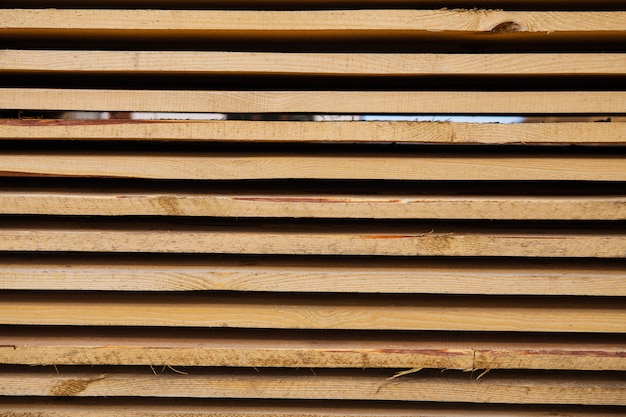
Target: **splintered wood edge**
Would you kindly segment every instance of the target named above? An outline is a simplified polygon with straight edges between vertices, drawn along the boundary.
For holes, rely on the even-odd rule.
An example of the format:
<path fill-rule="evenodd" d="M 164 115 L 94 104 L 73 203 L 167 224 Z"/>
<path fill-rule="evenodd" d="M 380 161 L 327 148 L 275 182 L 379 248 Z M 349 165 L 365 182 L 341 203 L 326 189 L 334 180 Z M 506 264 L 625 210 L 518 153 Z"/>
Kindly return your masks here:
<path fill-rule="evenodd" d="M 626 74 L 626 54 L 574 54 L 570 53 L 528 54 L 415 54 L 337 53 L 288 53 L 167 51 L 100 51 L 21 50 L 2 50 L 0 54 L 0 71 L 15 72 L 112 73 L 204 74 L 230 75 L 237 74 L 306 75 L 333 75 L 356 76 L 381 75 L 397 76 L 406 75 L 419 76 L 448 75 L 587 75 L 594 76 Z"/>
<path fill-rule="evenodd" d="M 597 342 L 599 336 L 587 337 L 561 334 L 555 337 L 537 335 L 529 336 L 497 336 L 493 342 L 488 336 L 422 334 L 411 337 L 389 333 L 368 334 L 352 333 L 332 337 L 312 331 L 300 332 L 264 332 L 264 337 L 254 330 L 203 330 L 201 334 L 191 329 L 121 329 L 61 329 L 63 337 L 55 336 L 54 332 L 31 328 L 18 332 L 7 330 L 0 333 L 0 363 L 20 365 L 96 365 L 197 366 L 327 368 L 402 368 L 413 369 L 432 368 L 471 371 L 482 369 L 531 369 L 617 371 L 626 371 L 626 343 L 616 336 Z"/>
<path fill-rule="evenodd" d="M 626 311 L 622 303 L 612 299 L 591 299 L 585 300 L 557 299 L 543 300 L 504 297 L 477 298 L 456 296 L 411 296 L 409 304 L 407 297 L 393 296 L 393 306 L 383 302 L 385 298 L 351 297 L 344 296 L 319 298 L 290 295 L 281 297 L 256 295 L 229 296 L 224 294 L 196 296 L 184 293 L 152 294 L 143 295 L 119 293 L 111 296 L 84 294 L 76 301 L 65 294 L 35 293 L 11 293 L 0 298 L 0 324 L 23 325 L 148 326 L 313 329 L 429 330 L 571 332 L 626 333 Z"/>
<path fill-rule="evenodd" d="M 577 91 L 573 92 L 559 91 L 489 92 L 485 91 L 433 92 L 397 91 L 391 92 L 365 91 L 202 91 L 70 89 L 22 88 L 0 88 L 0 108 L 9 109 L 123 111 L 172 112 L 277 113 L 360 114 L 379 114 L 383 113 L 400 114 L 576 114 L 584 113 L 599 114 L 626 113 L 626 92 L 616 91 Z"/>
<path fill-rule="evenodd" d="M 478 380 L 463 373 L 420 372 L 390 380 L 385 371 L 345 371 L 317 370 L 314 375 L 309 369 L 279 371 L 246 369 L 221 371 L 190 369 L 183 374 L 172 372 L 155 374 L 149 369 L 116 370 L 105 368 L 90 370 L 65 370 L 56 375 L 54 369 L 6 371 L 0 374 L 0 394 L 10 396 L 31 396 L 80 397 L 110 396 L 201 398 L 249 398 L 373 400 L 463 402 L 478 403 L 618 405 L 626 405 L 626 387 L 621 379 L 609 374 L 597 375 L 580 373 L 569 375 L 492 371 Z"/>
<path fill-rule="evenodd" d="M 233 141 L 264 142 L 337 142 L 344 143 L 371 142 L 471 144 L 589 143 L 626 144 L 626 123 L 599 123 L 575 122 L 510 124 L 390 121 L 352 122 L 331 121 L 317 122 L 225 121 L 116 121 L 112 120 L 100 121 L 52 120 L 28 119 L 18 120 L 0 119 L 0 140 L 70 140 L 93 141 L 103 140 L 162 141 Z"/>

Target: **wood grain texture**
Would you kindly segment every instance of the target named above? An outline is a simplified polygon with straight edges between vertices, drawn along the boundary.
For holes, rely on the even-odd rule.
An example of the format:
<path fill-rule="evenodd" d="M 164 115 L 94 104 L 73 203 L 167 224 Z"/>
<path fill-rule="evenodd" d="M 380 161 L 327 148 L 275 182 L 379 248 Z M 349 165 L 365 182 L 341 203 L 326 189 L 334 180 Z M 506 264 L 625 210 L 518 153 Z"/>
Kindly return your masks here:
<path fill-rule="evenodd" d="M 402 76 L 465 75 L 501 75 L 508 76 L 531 75 L 581 75 L 594 76 L 626 74 L 626 54 L 464 54 L 429 54 L 289 53 L 171 51 L 114 51 L 2 50 L 0 54 L 0 72 L 28 72 L 45 73 L 52 72 L 75 73 L 147 73 L 170 74 L 258 75 L 262 74 L 285 75 Z"/>
<path fill-rule="evenodd" d="M 489 123 L 416 122 L 404 121 L 316 122 L 226 121 L 126 121 L 118 120 L 82 121 L 78 120 L 0 119 L 0 140 L 49 140 L 112 141 L 121 140 L 144 141 L 174 141 L 287 142 L 303 143 L 308 142 L 373 143 L 387 142 L 408 143 L 457 144 L 585 144 L 626 144 L 626 123 L 598 123 L 576 122 L 507 124 Z"/>
<path fill-rule="evenodd" d="M 172 10 L 135 10 L 131 12 L 122 10 L 22 9 L 10 9 L 3 12 L 3 26 L 0 30 L 0 35 L 59 36 L 156 36 L 160 35 L 175 36 L 187 35 L 215 39 L 226 37 L 264 39 L 351 39 L 381 37 L 423 37 L 436 38 L 441 32 L 462 35 L 497 36 L 503 34 L 540 34 L 543 38 L 563 33 L 602 34 L 623 36 L 626 25 L 626 12 L 619 11 L 565 12 L 541 11 L 466 10 L 458 9 L 420 10 L 318 10 L 292 11 Z"/>
<path fill-rule="evenodd" d="M 141 252 L 170 253 L 223 253 L 246 254 L 421 256 L 488 256 L 620 258 L 626 256 L 626 236 L 619 226 L 609 227 L 600 225 L 591 229 L 575 229 L 570 226 L 533 228 L 523 225 L 513 228 L 504 229 L 495 223 L 471 227 L 451 224 L 444 226 L 422 223 L 399 224 L 394 227 L 380 227 L 360 224 L 302 225 L 246 223 L 242 221 L 233 223 L 183 220 L 154 223 L 142 221 L 113 222 L 103 221 L 65 223 L 52 221 L 25 222 L 15 219 L 6 219 L 0 231 L 0 250 L 9 251 Z"/>
<path fill-rule="evenodd" d="M 3 372 L 0 376 L 0 395 L 17 395 L 75 397 L 111 396 L 214 398 L 260 398 L 302 399 L 383 400 L 458 402 L 484 403 L 547 404 L 625 405 L 626 385 L 621 377 L 609 374 L 601 376 L 587 374 L 576 374 L 569 376 L 497 372 L 493 371 L 477 381 L 472 375 L 450 371 L 442 376 L 440 371 L 429 372 L 425 371 L 388 381 L 389 373 L 377 371 L 316 371 L 315 376 L 307 369 L 287 371 L 256 370 L 206 371 L 190 369 L 187 375 L 171 373 L 154 375 L 149 369 L 117 370 L 106 368 L 91 370 L 66 371 L 56 375 L 55 370 Z"/>
<path fill-rule="evenodd" d="M 254 113 L 312 113 L 327 114 L 355 113 L 376 114 L 384 113 L 405 114 L 573 114 L 584 113 L 601 114 L 626 113 L 626 92 L 616 91 L 578 91 L 574 92 L 560 91 L 489 92 L 483 91 L 435 92 L 397 91 L 391 92 L 365 91 L 205 91 L 66 89 L 32 88 L 0 88 L 0 108 L 7 109 L 124 111 Z"/>
<path fill-rule="evenodd" d="M 358 402 L 334 400 L 326 401 L 283 400 L 221 400 L 199 399 L 128 398 L 118 399 L 110 397 L 105 399 L 89 398 L 42 398 L 31 397 L 26 400 L 13 397 L 2 397 L 0 401 L 0 413 L 7 417 L 109 417 L 113 415 L 123 417 L 231 417 L 235 415 L 241 417 L 500 417 L 504 415 L 514 417 L 601 417 L 623 417 L 619 408 L 596 406 L 506 405 L 484 404 L 464 404 L 460 405 L 440 403 L 436 405 L 418 403 L 362 401 Z"/>
<path fill-rule="evenodd" d="M 619 154 L 558 156 L 537 154 L 533 155 L 499 154 L 445 154 L 433 155 L 415 153 L 353 154 L 338 154 L 262 153 L 250 154 L 228 153 L 163 153 L 143 152 L 139 153 L 109 152 L 90 153 L 82 152 L 3 152 L 0 156 L 0 176 L 34 176 L 169 179 L 202 180 L 295 179 L 327 179 L 444 180 L 481 180 L 626 181 L 626 159 Z"/>
<path fill-rule="evenodd" d="M 202 255 L 201 259 L 160 254 L 155 256 L 86 255 L 90 257 L 65 254 L 61 260 L 57 255 L 46 256 L 42 254 L 13 256 L 4 253 L 0 259 L 0 289 L 15 290 L 153 291 L 188 291 L 211 290 L 246 291 L 371 293 L 405 293 L 546 295 L 626 296 L 626 264 L 617 260 L 576 261 L 572 259 L 551 261 L 527 259 L 523 261 L 402 259 L 354 259 L 310 258 L 234 257 L 218 258 Z"/>
<path fill-rule="evenodd" d="M 482 369 L 533 369 L 611 371 L 626 371 L 626 340 L 623 335 L 602 335 L 536 334 L 416 333 L 329 331 L 284 331 L 216 329 L 136 328 L 101 328 L 35 327 L 5 327 L 0 333 L 0 363 L 19 365 L 108 365 L 199 366 L 317 368 L 431 368 L 476 371 Z"/>
<path fill-rule="evenodd" d="M 528 297 L 415 296 L 401 295 L 382 297 L 360 295 L 349 297 L 342 295 L 317 297 L 291 294 L 282 296 L 257 294 L 233 295 L 227 293 L 199 295 L 170 293 L 166 294 L 84 293 L 78 298 L 70 293 L 0 293 L 0 324 L 23 325 L 144 326 L 306 329 L 433 330 L 539 332 L 626 333 L 626 308 L 619 298 L 598 299 L 560 298 L 533 299 Z"/>
<path fill-rule="evenodd" d="M 122 216 L 126 215 L 246 217 L 347 218 L 395 219 L 477 219 L 520 220 L 626 220 L 626 196 L 561 196 L 557 197 L 535 196 L 474 196 L 452 197 L 448 196 L 374 195 L 369 196 L 330 194 L 195 194 L 180 192 L 168 192 L 156 193 L 148 191 L 91 192 L 87 191 L 23 190 L 16 189 L 11 191 L 0 190 L 0 214 L 70 215 L 93 215 Z"/>
<path fill-rule="evenodd" d="M 451 1 L 433 0 L 389 0 L 385 1 L 377 0 L 300 0 L 297 5 L 288 0 L 181 0 L 174 2 L 170 0 L 104 0 L 97 3 L 98 7 L 166 7 L 170 8 L 205 7 L 240 7 L 245 6 L 254 9 L 266 9 L 274 7 L 292 9 L 296 9 L 300 5 L 306 8 L 365 7 L 374 7 L 381 8 L 393 6 L 416 7 L 443 7 L 450 6 L 471 8 L 480 7 L 508 7 L 530 6 L 547 10 L 551 8 L 574 7 L 578 10 L 609 8 L 619 9 L 622 5 L 621 0 L 598 0 L 591 4 L 585 0 L 455 0 Z M 7 0 L 2 4 L 8 7 L 78 7 L 93 6 L 93 1 L 89 0 Z"/>

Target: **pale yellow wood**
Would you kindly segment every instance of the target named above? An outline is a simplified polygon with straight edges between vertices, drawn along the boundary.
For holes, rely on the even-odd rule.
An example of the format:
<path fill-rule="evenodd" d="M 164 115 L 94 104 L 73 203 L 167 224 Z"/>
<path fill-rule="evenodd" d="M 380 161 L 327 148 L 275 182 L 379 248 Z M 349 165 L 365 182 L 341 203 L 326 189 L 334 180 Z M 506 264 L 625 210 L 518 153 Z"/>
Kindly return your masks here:
<path fill-rule="evenodd" d="M 283 39 L 287 38 L 318 39 L 322 37 L 349 38 L 380 36 L 408 36 L 435 37 L 443 32 L 455 34 L 491 34 L 495 37 L 503 31 L 511 31 L 517 34 L 534 33 L 553 37 L 563 32 L 618 34 L 623 34 L 626 27 L 626 12 L 616 11 L 557 12 L 549 11 L 522 11 L 441 9 L 435 10 L 328 10 L 283 11 L 176 10 L 132 10 L 11 9 L 3 11 L 3 22 L 0 35 L 14 34 L 21 35 L 68 35 L 79 36 L 132 35 L 136 36 L 155 35 L 179 36 L 183 34 L 205 37 L 238 37 L 257 40 L 264 38 Z"/>
<path fill-rule="evenodd" d="M 312 75 L 340 75 L 355 76 L 378 75 L 412 75 L 416 76 L 449 75 L 626 75 L 626 54 L 475 54 L 430 54 L 290 53 L 172 51 L 114 51 L 2 50 L 0 54 L 0 72 L 26 72 L 103 73 L 214 74 L 222 75 L 237 74 Z"/>
<path fill-rule="evenodd" d="M 626 333 L 626 308 L 623 302 L 615 299 L 538 299 L 499 297 L 483 298 L 440 296 L 394 296 L 390 298 L 369 296 L 349 297 L 345 295 L 314 297 L 290 294 L 281 297 L 257 294 L 245 296 L 228 295 L 154 294 L 144 295 L 119 293 L 107 295 L 91 294 L 72 295 L 48 293 L 2 293 L 0 297 L 0 324 L 23 325 L 155 326 L 320 329 L 417 330 L 512 331 Z"/>
<path fill-rule="evenodd" d="M 0 400 L 0 413 L 5 417 L 199 417 L 401 417 L 501 417 L 505 415 L 512 417 L 546 417 L 546 412 L 551 417 L 622 417 L 623 413 L 611 407 L 555 406 L 544 405 L 538 406 L 523 405 L 467 404 L 458 405 L 444 404 L 433 405 L 416 402 L 386 402 L 380 403 L 331 400 L 323 402 L 316 401 L 260 400 L 207 400 L 195 399 L 121 398 L 90 399 L 88 403 L 79 402 L 74 399 L 50 398 L 26 398 L 5 397 Z"/>
<path fill-rule="evenodd" d="M 266 142 L 396 142 L 448 144 L 486 144 L 577 143 L 626 144 L 626 123 L 596 123 L 578 122 L 503 124 L 489 123 L 411 122 L 407 121 L 315 122 L 217 121 L 122 121 L 118 120 L 100 121 L 50 120 L 28 119 L 21 120 L 5 119 L 0 121 L 0 139 L 21 140 L 82 140 L 185 141 L 243 141 Z"/>
<path fill-rule="evenodd" d="M 99 5 L 97 6 L 122 6 L 144 7 L 156 5 L 170 7 L 174 6 L 178 7 L 182 5 L 199 7 L 214 6 L 248 6 L 254 8 L 282 7 L 295 8 L 299 5 L 309 7 L 318 7 L 322 8 L 363 6 L 372 7 L 387 7 L 394 5 L 429 7 L 438 6 L 443 7 L 451 5 L 450 1 L 434 0 L 309 0 L 299 0 L 296 6 L 291 0 L 180 0 L 173 3 L 172 0 L 106 0 L 102 1 L 88 0 L 4 0 L 4 4 L 14 7 L 54 7 L 70 5 L 74 7 Z M 452 4 L 457 5 L 462 5 L 468 8 L 521 5 L 539 5 L 543 8 L 569 6 L 575 5 L 580 10 L 622 5 L 621 0 L 598 0 L 591 4 L 586 0 L 454 0 Z"/>
<path fill-rule="evenodd" d="M 124 111 L 255 113 L 272 112 L 286 113 L 290 112 L 335 113 L 370 113 L 453 114 L 457 113 L 476 114 L 592 113 L 597 114 L 626 113 L 626 92 L 616 91 L 560 91 L 490 92 L 482 91 L 432 92 L 400 91 L 389 92 L 371 91 L 212 91 L 65 89 L 27 88 L 0 88 L 0 108 L 9 109 Z"/>
<path fill-rule="evenodd" d="M 132 191 L 104 192 L 43 190 L 39 191 L 14 189 L 10 191 L 0 190 L 0 214 L 75 215 L 158 215 L 237 217 L 296 217 L 319 218 L 468 219 L 530 220 L 626 220 L 626 196 L 569 196 L 551 197 L 526 195 L 520 196 L 458 196 L 373 195 L 369 196 L 330 194 L 213 193 L 209 194 L 177 192 Z"/>
<path fill-rule="evenodd" d="M 15 257 L 4 255 L 0 258 L 0 290 L 76 290 L 99 291 L 185 291 L 208 290 L 302 292 L 413 293 L 547 295 L 626 296 L 626 265 L 622 262 L 588 262 L 571 260 L 549 262 L 527 259 L 522 262 L 508 261 L 433 260 L 417 259 L 406 260 L 388 259 L 344 259 L 339 261 L 325 258 L 300 259 L 235 258 L 217 259 L 205 256 L 201 259 L 157 256 L 144 257 L 96 256 L 88 258 L 65 255 L 61 258 L 39 255 Z"/>
<path fill-rule="evenodd" d="M 164 179 L 237 180 L 248 179 L 375 179 L 398 180 L 519 180 L 626 181 L 626 159 L 618 155 L 585 156 L 581 155 L 570 156 L 498 154 L 479 155 L 448 154 L 430 155 L 404 153 L 374 155 L 370 154 L 260 154 L 214 153 L 176 154 L 143 152 L 139 153 L 65 153 L 5 152 L 0 155 L 0 176 L 51 176 Z"/>
<path fill-rule="evenodd" d="M 0 363 L 19 365 L 107 365 L 200 366 L 318 368 L 434 368 L 473 371 L 488 369 L 534 369 L 612 371 L 626 371 L 626 339 L 613 334 L 602 337 L 596 334 L 585 337 L 578 335 L 515 335 L 495 336 L 486 334 L 396 333 L 331 332 L 327 330 L 322 332 L 306 331 L 229 330 L 160 329 L 52 328 L 4 328 L 0 334 Z"/>
<path fill-rule="evenodd" d="M 4 332 L 0 336 L 0 364 L 108 365 L 199 366 L 318 368 L 407 368 L 424 367 L 468 370 L 473 368 L 473 350 L 467 345 L 428 340 L 411 340 L 407 337 L 368 336 L 363 334 L 330 336 L 326 333 L 269 333 L 265 330 L 256 331 L 249 329 L 239 332 L 226 332 L 214 329 L 197 332 L 180 329 L 160 329 L 156 332 L 143 329 L 134 329 L 129 332 L 104 330 L 93 331 L 82 328 L 77 331 L 63 328 L 61 338 L 44 331 Z M 600 347 L 597 352 L 607 352 L 606 347 Z M 616 351 L 620 348 L 612 347 L 608 351 Z"/>
<path fill-rule="evenodd" d="M 290 371 L 252 370 L 228 371 L 191 369 L 186 376 L 170 372 L 154 375 L 149 368 L 123 371 L 106 368 L 80 371 L 63 370 L 58 375 L 51 367 L 40 371 L 7 372 L 0 375 L 0 395 L 63 396 L 81 397 L 104 396 L 175 397 L 198 398 L 249 398 L 379 400 L 460 402 L 482 403 L 547 404 L 626 405 L 626 385 L 621 378 L 610 375 L 575 374 L 571 376 L 492 372 L 477 380 L 475 376 L 451 370 L 443 374 L 438 371 L 409 375 L 388 381 L 389 372 L 373 371 L 336 372 L 319 370 L 314 374 L 309 370 Z"/>
<path fill-rule="evenodd" d="M 152 223 L 137 221 L 127 223 L 101 222 L 96 223 L 24 222 L 12 218 L 0 230 L 0 250 L 11 251 L 141 252 L 178 253 L 291 254 L 296 255 L 379 255 L 402 256 L 510 256 L 533 257 L 584 257 L 617 258 L 626 257 L 626 235 L 619 229 L 598 228 L 578 230 L 571 228 L 533 228 L 503 229 L 494 224 L 488 229 L 456 227 L 434 227 L 429 224 L 402 224 L 392 227 L 329 225 L 325 227 L 277 225 L 241 222 L 211 226 L 206 220 L 195 223 L 168 222 Z"/>

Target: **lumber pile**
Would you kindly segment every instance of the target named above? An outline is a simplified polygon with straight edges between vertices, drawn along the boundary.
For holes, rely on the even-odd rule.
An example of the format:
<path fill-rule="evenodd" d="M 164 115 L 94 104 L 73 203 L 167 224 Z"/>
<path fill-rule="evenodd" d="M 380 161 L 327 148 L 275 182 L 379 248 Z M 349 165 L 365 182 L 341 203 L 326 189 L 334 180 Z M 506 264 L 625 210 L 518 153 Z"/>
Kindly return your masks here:
<path fill-rule="evenodd" d="M 626 63 L 626 9 L 622 1 L 457 0 L 453 1 L 251 0 L 101 0 L 97 5 L 85 0 L 5 0 L 0 7 L 0 338 L 0 415 L 13 417 L 130 416 L 173 417 L 291 417 L 616 416 L 626 414 Z M 67 119 L 66 112 L 127 112 L 225 114 L 224 120 Z M 311 115 L 362 115 L 361 121 L 312 121 Z M 527 123 L 500 123 L 505 117 L 527 118 Z"/>

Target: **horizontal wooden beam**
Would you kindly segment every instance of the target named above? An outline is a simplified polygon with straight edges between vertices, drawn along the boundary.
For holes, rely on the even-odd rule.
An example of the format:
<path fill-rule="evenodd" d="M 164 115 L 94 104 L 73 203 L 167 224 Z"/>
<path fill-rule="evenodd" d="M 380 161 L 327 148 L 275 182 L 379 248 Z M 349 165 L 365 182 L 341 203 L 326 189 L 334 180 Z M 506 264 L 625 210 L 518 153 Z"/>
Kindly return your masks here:
<path fill-rule="evenodd" d="M 104 0 L 98 3 L 98 7 L 152 7 L 156 6 L 172 8 L 193 7 L 240 7 L 244 6 L 252 8 L 265 9 L 273 7 L 296 9 L 301 5 L 307 8 L 317 7 L 322 8 L 345 7 L 373 7 L 382 8 L 394 6 L 413 7 L 441 7 L 453 5 L 457 7 L 484 7 L 505 6 L 509 7 L 532 6 L 546 10 L 550 8 L 575 8 L 579 10 L 588 9 L 592 10 L 610 7 L 617 8 L 622 5 L 621 0 L 599 0 L 591 4 L 584 0 L 450 0 L 446 1 L 438 0 L 301 0 L 296 4 L 288 0 L 181 0 L 177 1 L 167 0 Z M 82 7 L 92 5 L 88 0 L 5 0 L 7 7 Z"/>
<path fill-rule="evenodd" d="M 626 296 L 626 265 L 621 261 L 582 260 L 550 261 L 532 259 L 497 261 L 457 259 L 436 260 L 432 259 L 358 259 L 250 257 L 195 257 L 159 254 L 155 256 L 137 255 L 64 255 L 61 260 L 57 255 L 34 254 L 14 256 L 4 253 L 0 258 L 0 289 L 10 290 L 175 291 L 220 290 L 239 291 L 399 293 L 483 294 L 524 295 Z"/>
<path fill-rule="evenodd" d="M 495 123 L 421 122 L 401 121 L 299 122 L 214 120 L 210 121 L 133 121 L 113 120 L 83 121 L 79 120 L 0 119 L 0 140 L 46 140 L 115 141 L 120 140 L 143 141 L 187 141 L 208 142 L 212 141 L 247 142 L 298 142 L 378 143 L 383 142 L 408 143 L 464 144 L 626 144 L 626 122 L 600 123 L 575 122 L 503 124 Z"/>
<path fill-rule="evenodd" d="M 10 9 L 3 12 L 3 24 L 0 35 L 37 36 L 132 36 L 137 37 L 158 36 L 179 37 L 183 35 L 214 39 L 235 38 L 260 40 L 277 39 L 352 39 L 380 37 L 407 37 L 436 38 L 448 32 L 457 36 L 477 35 L 484 36 L 539 34 L 545 40 L 562 34 L 623 35 L 626 27 L 626 11 L 591 11 L 579 12 L 477 10 L 473 9 L 405 10 L 315 10 L 291 11 L 162 10 L 24 9 Z"/>
<path fill-rule="evenodd" d="M 320 255 L 455 256 L 581 257 L 617 258 L 626 256 L 626 234 L 618 227 L 610 229 L 602 226 L 577 230 L 571 226 L 532 228 L 523 224 L 515 228 L 503 228 L 494 223 L 484 226 L 468 227 L 450 224 L 445 227 L 428 223 L 397 224 L 394 228 L 360 224 L 298 225 L 251 222 L 218 223 L 202 220 L 155 222 L 130 221 L 117 223 L 108 221 L 81 222 L 45 221 L 26 222 L 11 218 L 0 229 L 0 251 L 42 251 L 200 253 Z"/>
<path fill-rule="evenodd" d="M 370 91 L 210 91 L 142 90 L 64 89 L 34 88 L 0 88 L 0 108 L 9 109 L 117 111 L 256 113 L 329 113 L 334 114 L 349 113 L 435 114 L 576 114 L 583 113 L 599 114 L 626 113 L 626 92 L 616 91 L 551 91 L 495 92 L 479 91 L 435 92 L 397 91 L 390 92 Z"/>
<path fill-rule="evenodd" d="M 0 156 L 0 176 L 84 177 L 165 179 L 224 180 L 273 179 L 428 180 L 451 180 L 576 181 L 626 181 L 626 158 L 618 154 L 585 155 L 507 154 L 457 154 L 391 153 L 375 154 L 341 153 L 337 154 L 265 153 L 190 153 L 120 152 L 15 152 L 3 152 Z"/>
<path fill-rule="evenodd" d="M 626 388 L 623 379 L 610 375 L 575 374 L 569 375 L 492 372 L 477 380 L 470 375 L 459 372 L 422 371 L 418 374 L 388 380 L 390 372 L 372 371 L 315 371 L 315 375 L 308 369 L 286 371 L 258 370 L 205 370 L 190 369 L 185 376 L 172 372 L 153 374 L 148 367 L 141 369 L 118 370 L 107 368 L 96 369 L 66 370 L 58 374 L 53 369 L 10 371 L 0 373 L 0 394 L 11 396 L 16 395 L 74 397 L 116 396 L 206 398 L 252 398 L 378 400 L 459 402 L 482 403 L 614 405 L 626 405 Z"/>
<path fill-rule="evenodd" d="M 216 294 L 196 295 L 185 293 L 147 294 L 109 293 L 85 293 L 81 294 L 40 292 L 0 292 L 0 324 L 15 325 L 122 326 L 219 327 L 293 329 L 329 329 L 494 331 L 533 332 L 626 333 L 626 308 L 622 300 L 610 298 L 605 299 L 505 297 L 435 296 L 400 295 L 388 296 L 360 295 L 312 296 L 308 295 Z"/>
<path fill-rule="evenodd" d="M 481 369 L 533 369 L 611 371 L 626 371 L 626 339 L 619 335 L 591 335 L 509 334 L 437 333 L 341 332 L 288 331 L 205 329 L 88 328 L 42 327 L 5 327 L 0 332 L 0 363 L 18 365 L 109 365 L 198 366 L 320 368 L 435 368 L 474 371 Z"/>
<path fill-rule="evenodd" d="M 518 196 L 495 196 L 381 195 L 304 194 L 258 193 L 242 194 L 232 193 L 198 194 L 172 191 L 160 192 L 119 190 L 118 192 L 15 189 L 10 191 L 0 190 L 0 214 L 76 215 L 96 215 L 119 216 L 128 215 L 242 217 L 368 218 L 391 219 L 558 220 L 626 220 L 626 196 L 560 196 L 556 197 L 524 195 Z"/>
<path fill-rule="evenodd" d="M 365 416 L 390 417 L 465 417 L 469 416 L 498 417 L 504 415 L 514 417 L 544 417 L 548 411 L 551 417 L 622 417 L 620 410 L 613 407 L 592 406 L 510 405 L 482 404 L 429 404 L 396 402 L 354 401 L 330 400 L 326 401 L 282 400 L 229 400 L 154 398 L 74 398 L 63 398 L 29 397 L 25 399 L 17 397 L 1 397 L 0 402 L 0 412 L 12 417 L 109 417 L 113 415 L 123 417 L 230 417 L 235 414 L 244 417 L 361 417 Z"/>
<path fill-rule="evenodd" d="M 229 75 L 258 75 L 263 74 L 280 75 L 411 76 L 462 75 L 466 76 L 489 75 L 499 76 L 544 75 L 576 75 L 597 76 L 626 74 L 626 54 L 570 54 L 389 54 L 337 53 L 289 53 L 166 51 L 117 51 L 1 50 L 0 55 L 0 72 L 73 73 L 135 73 Z"/>

